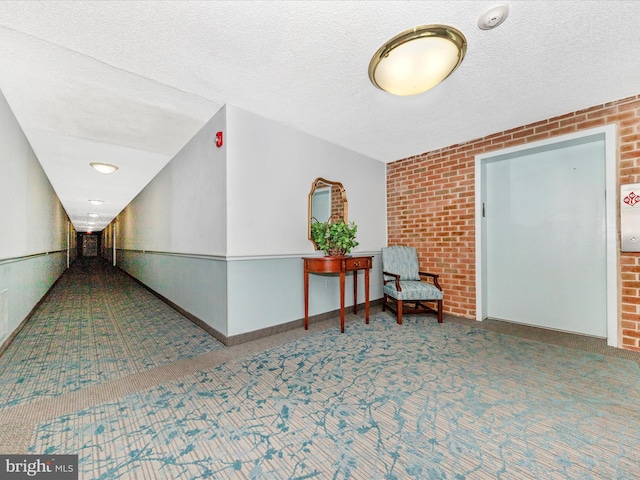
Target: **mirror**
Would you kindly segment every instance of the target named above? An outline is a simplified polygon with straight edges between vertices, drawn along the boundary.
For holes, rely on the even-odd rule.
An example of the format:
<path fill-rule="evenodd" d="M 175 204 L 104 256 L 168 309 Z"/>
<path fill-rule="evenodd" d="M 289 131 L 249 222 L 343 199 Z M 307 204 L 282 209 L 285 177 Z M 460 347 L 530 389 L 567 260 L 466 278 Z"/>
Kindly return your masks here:
<path fill-rule="evenodd" d="M 308 201 L 308 238 L 314 243 L 311 236 L 311 224 L 316 221 L 321 222 L 334 221 L 342 218 L 347 224 L 348 206 L 345 189 L 341 183 L 327 180 L 322 178 L 318 178 L 313 182 Z"/>

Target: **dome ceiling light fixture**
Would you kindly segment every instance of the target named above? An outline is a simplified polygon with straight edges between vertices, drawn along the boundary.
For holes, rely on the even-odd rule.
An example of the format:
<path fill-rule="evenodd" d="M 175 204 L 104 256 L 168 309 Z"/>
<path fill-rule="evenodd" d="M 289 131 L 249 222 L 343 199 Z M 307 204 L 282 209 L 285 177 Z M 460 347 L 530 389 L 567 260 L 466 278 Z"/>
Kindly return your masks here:
<path fill-rule="evenodd" d="M 394 95 L 405 96 L 420 94 L 434 87 L 450 75 L 461 63 L 465 55 L 467 47 L 466 39 L 462 33 L 455 28 L 445 25 L 433 24 L 413 28 L 397 35 L 385 43 L 374 55 L 369 64 L 369 78 L 375 86 Z"/>
<path fill-rule="evenodd" d="M 114 165 L 103 163 L 94 162 L 89 165 L 99 172 L 105 174 L 110 174 L 118 170 L 118 167 Z"/>

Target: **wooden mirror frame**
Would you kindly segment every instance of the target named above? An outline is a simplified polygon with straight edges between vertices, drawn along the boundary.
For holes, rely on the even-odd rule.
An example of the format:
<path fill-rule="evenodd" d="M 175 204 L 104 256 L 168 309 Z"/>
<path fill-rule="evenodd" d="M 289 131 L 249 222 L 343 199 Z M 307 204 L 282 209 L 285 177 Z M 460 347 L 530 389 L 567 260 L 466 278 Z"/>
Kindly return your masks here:
<path fill-rule="evenodd" d="M 334 195 L 333 188 L 337 188 L 343 204 L 341 211 L 333 212 L 333 200 L 332 203 L 332 212 L 328 219 L 315 219 L 318 221 L 331 221 L 331 219 L 336 219 L 336 217 L 341 217 L 345 223 L 348 223 L 348 203 L 345 190 L 342 184 L 343 183 L 327 180 L 318 176 L 312 184 L 311 190 L 308 197 L 308 238 L 314 245 L 314 247 L 317 251 L 317 246 L 311 236 L 311 226 L 313 217 L 312 212 L 312 201 L 315 191 L 320 188 L 332 186 L 332 198 Z"/>

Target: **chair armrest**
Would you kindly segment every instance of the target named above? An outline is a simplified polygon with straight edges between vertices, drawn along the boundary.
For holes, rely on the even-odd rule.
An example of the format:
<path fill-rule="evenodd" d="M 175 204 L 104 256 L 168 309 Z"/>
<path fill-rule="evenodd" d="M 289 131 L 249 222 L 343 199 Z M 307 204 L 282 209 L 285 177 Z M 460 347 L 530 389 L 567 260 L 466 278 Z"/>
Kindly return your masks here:
<path fill-rule="evenodd" d="M 418 273 L 422 276 L 427 276 L 432 278 L 433 280 L 434 286 L 435 286 L 440 290 L 442 291 L 442 287 L 440 286 L 438 281 L 439 275 L 430 273 L 428 272 L 420 272 Z"/>
<path fill-rule="evenodd" d="M 390 276 L 394 277 L 395 279 L 396 286 L 396 290 L 400 292 L 402 289 L 399 282 L 400 280 L 400 275 L 383 271 L 383 275 Z M 383 284 L 385 284 L 395 280 L 388 279 L 384 279 L 383 277 Z"/>

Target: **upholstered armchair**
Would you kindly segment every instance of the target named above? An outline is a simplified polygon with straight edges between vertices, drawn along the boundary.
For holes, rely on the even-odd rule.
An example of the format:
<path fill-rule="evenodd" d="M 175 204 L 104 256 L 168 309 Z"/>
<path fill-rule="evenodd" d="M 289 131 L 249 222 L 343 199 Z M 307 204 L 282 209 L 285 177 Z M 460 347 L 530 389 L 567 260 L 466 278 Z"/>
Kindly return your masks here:
<path fill-rule="evenodd" d="M 405 313 L 410 314 L 437 313 L 438 323 L 443 323 L 443 292 L 438 282 L 438 275 L 419 271 L 419 265 L 417 252 L 415 248 L 403 246 L 382 247 L 383 293 L 383 312 L 388 308 L 397 315 L 397 324 L 402 324 L 403 308 Z M 425 304 L 427 302 L 435 307 Z"/>

